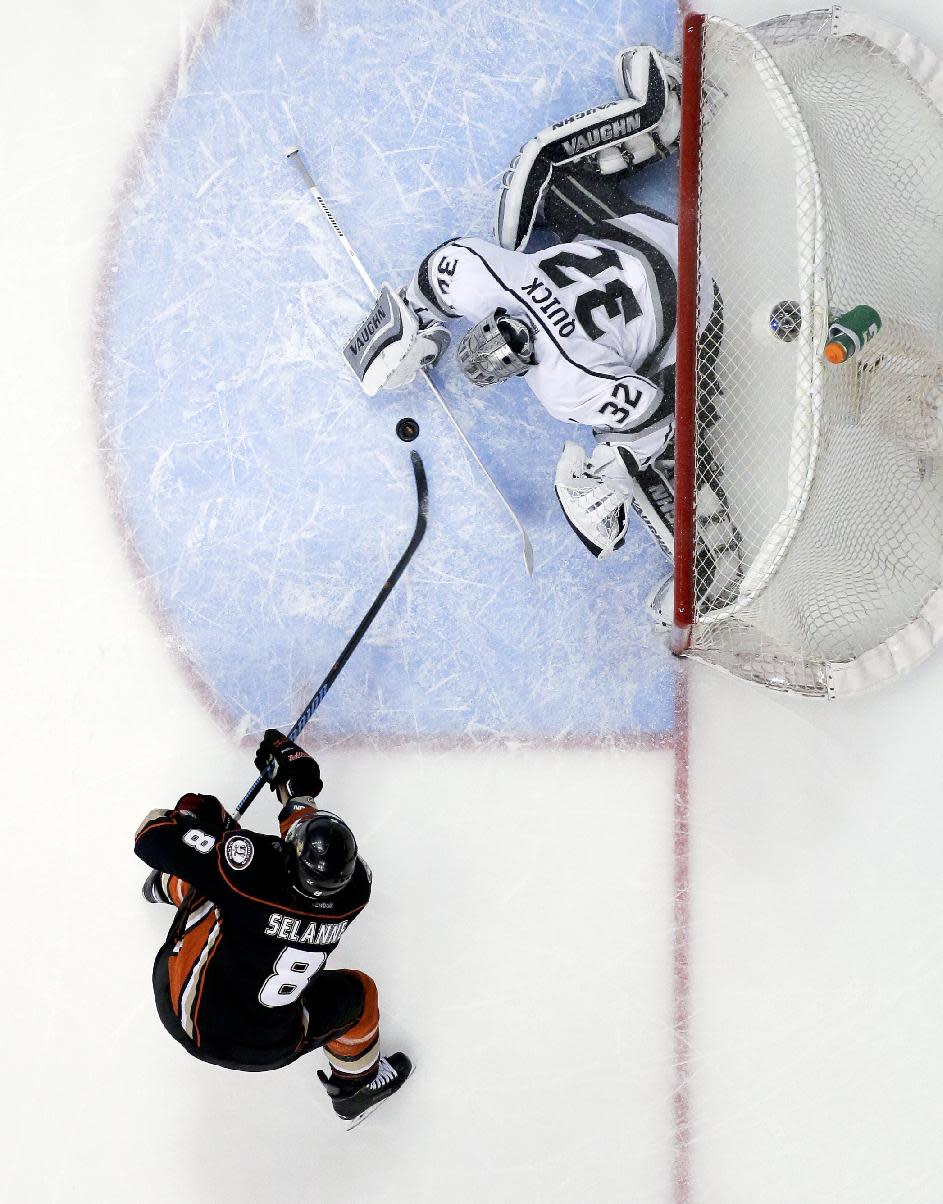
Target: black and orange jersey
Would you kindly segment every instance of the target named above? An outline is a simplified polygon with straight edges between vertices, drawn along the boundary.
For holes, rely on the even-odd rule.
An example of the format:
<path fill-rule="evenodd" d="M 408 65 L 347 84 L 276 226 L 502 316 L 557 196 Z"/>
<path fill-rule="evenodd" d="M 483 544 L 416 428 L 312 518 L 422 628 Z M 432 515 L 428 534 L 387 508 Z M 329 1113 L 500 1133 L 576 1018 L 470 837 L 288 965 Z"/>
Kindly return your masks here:
<path fill-rule="evenodd" d="M 151 867 L 184 880 L 190 887 L 155 963 L 155 983 L 168 992 L 172 1009 L 188 1039 L 209 1057 L 251 1064 L 268 1064 L 302 1046 L 306 1032 L 305 990 L 324 965 L 346 929 L 369 901 L 372 880 L 367 866 L 359 857 L 352 880 L 339 892 L 317 898 L 302 894 L 293 884 L 284 839 L 241 829 L 214 798 L 187 794 L 174 810 L 149 817 L 137 834 L 134 852 Z M 289 803 L 278 816 L 283 838 L 293 823 L 315 813 L 315 807 Z"/>

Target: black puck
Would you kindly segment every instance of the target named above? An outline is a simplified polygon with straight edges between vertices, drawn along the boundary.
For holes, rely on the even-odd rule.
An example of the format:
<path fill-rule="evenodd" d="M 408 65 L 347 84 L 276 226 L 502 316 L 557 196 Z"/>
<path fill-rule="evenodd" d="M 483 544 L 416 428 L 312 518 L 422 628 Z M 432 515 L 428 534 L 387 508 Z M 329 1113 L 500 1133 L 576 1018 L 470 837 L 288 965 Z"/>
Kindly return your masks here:
<path fill-rule="evenodd" d="M 395 430 L 398 437 L 405 442 L 410 442 L 415 440 L 419 434 L 419 426 L 417 421 L 411 418 L 402 418 L 397 422 Z"/>

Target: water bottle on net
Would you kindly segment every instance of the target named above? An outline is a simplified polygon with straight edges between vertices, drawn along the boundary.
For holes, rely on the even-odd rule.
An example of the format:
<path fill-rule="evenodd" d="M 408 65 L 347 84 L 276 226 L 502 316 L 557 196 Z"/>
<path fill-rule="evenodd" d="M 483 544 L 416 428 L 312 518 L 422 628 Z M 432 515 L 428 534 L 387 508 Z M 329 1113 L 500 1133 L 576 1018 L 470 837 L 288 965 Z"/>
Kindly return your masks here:
<path fill-rule="evenodd" d="M 881 330 L 881 317 L 874 308 L 868 305 L 859 305 L 846 312 L 833 317 L 829 326 L 823 353 L 824 358 L 831 364 L 843 364 L 854 355 Z"/>

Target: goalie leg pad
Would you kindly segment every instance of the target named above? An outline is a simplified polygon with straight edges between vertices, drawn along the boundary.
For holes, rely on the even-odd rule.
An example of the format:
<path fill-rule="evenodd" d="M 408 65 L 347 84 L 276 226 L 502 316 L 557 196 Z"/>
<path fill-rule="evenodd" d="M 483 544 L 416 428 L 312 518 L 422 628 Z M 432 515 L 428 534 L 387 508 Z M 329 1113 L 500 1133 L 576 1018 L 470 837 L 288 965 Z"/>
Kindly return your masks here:
<path fill-rule="evenodd" d="M 623 544 L 629 521 L 629 503 L 632 492 L 632 479 L 621 457 L 616 450 L 603 444 L 598 445 L 588 461 L 580 445 L 568 441 L 558 462 L 555 480 L 555 491 L 566 520 L 584 545 L 597 559 L 604 559 Z"/>
<path fill-rule="evenodd" d="M 719 468 L 707 449 L 701 448 L 701 469 L 710 479 L 703 481 L 697 488 L 695 514 L 695 554 L 698 601 L 714 609 L 728 605 L 736 600 L 739 584 L 743 574 L 742 555 L 742 539 L 731 517 L 727 496 L 717 480 Z M 674 460 L 660 457 L 636 474 L 632 506 L 669 559 L 673 559 L 674 530 Z M 659 623 L 671 611 L 672 599 L 666 589 L 652 598 L 652 608 Z"/>
<path fill-rule="evenodd" d="M 403 297 L 384 284 L 372 309 L 344 345 L 344 357 L 368 396 L 373 396 L 383 388 L 399 388 L 411 383 L 418 371 L 432 366 L 449 346 L 450 335 L 442 323 L 432 320 L 424 320 Z"/>
<path fill-rule="evenodd" d="M 674 538 L 674 496 L 673 461 L 654 461 L 636 474 L 631 505 L 669 560 L 673 560 Z"/>
<path fill-rule="evenodd" d="M 629 55 L 623 99 L 581 112 L 542 131 L 524 145 L 504 175 L 498 198 L 494 226 L 495 239 L 503 248 L 515 250 L 522 248 L 540 217 L 543 202 L 554 171 L 578 163 L 587 169 L 605 174 L 635 167 L 668 153 L 677 143 L 680 120 L 680 105 L 677 93 L 669 87 L 669 75 L 662 56 L 647 46 L 623 52 L 622 58 Z"/>
<path fill-rule="evenodd" d="M 621 96 L 630 99 L 641 99 L 648 94 L 650 76 L 653 71 L 660 75 L 665 89 L 665 104 L 662 116 L 651 133 L 641 134 L 631 149 L 635 167 L 654 157 L 664 157 L 677 147 L 680 135 L 680 107 L 681 69 L 679 61 L 649 46 L 629 47 L 615 56 L 613 67 L 616 89 Z M 641 141 L 647 137 L 647 144 Z"/>
<path fill-rule="evenodd" d="M 553 175 L 546 191 L 540 222 L 565 242 L 574 241 L 579 235 L 593 233 L 601 222 L 624 215 L 631 207 L 631 203 L 622 191 L 618 177 L 589 175 L 583 172 L 562 170 Z"/>

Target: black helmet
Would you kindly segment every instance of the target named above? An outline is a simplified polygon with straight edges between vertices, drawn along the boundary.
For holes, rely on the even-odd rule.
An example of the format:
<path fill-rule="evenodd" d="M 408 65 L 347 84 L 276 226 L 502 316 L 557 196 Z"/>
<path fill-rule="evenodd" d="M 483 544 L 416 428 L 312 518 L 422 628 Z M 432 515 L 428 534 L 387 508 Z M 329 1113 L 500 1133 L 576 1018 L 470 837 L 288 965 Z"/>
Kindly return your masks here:
<path fill-rule="evenodd" d="M 294 852 L 294 867 L 298 885 L 303 892 L 310 895 L 331 894 L 343 888 L 353 876 L 357 858 L 357 845 L 352 830 L 337 816 L 327 811 L 320 811 L 312 817 L 300 820 L 291 827 L 288 834 L 288 845 Z"/>

